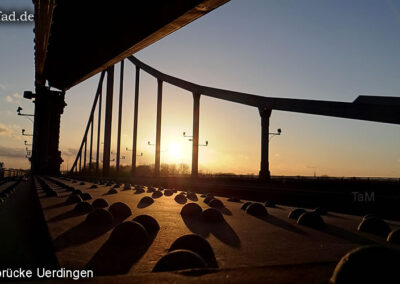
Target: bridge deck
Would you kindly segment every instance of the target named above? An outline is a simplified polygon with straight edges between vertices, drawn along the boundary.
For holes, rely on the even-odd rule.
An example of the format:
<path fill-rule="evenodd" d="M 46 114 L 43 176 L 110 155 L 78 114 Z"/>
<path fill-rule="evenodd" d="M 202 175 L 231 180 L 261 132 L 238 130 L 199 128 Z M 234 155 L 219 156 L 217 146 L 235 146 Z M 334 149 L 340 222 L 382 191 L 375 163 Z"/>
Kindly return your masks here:
<path fill-rule="evenodd" d="M 172 282 L 187 279 L 204 281 L 208 279 L 216 281 L 229 280 L 269 279 L 274 282 L 326 283 L 339 259 L 350 250 L 364 244 L 377 243 L 385 243 L 385 239 L 372 235 L 358 232 L 356 229 L 361 217 L 336 213 L 330 213 L 323 218 L 328 227 L 322 232 L 298 224 L 287 216 L 292 208 L 278 205 L 277 208 L 268 208 L 269 216 L 262 219 L 249 215 L 240 208 L 242 204 L 230 202 L 225 198 L 220 198 L 227 208 L 222 211 L 226 222 L 222 224 L 197 224 L 193 222 L 184 221 L 179 213 L 183 205 L 176 202 L 173 196 L 163 196 L 154 200 L 153 204 L 145 208 L 138 208 L 139 200 L 145 196 L 151 196 L 151 193 L 135 194 L 133 190 L 118 189 L 118 194 L 106 194 L 111 187 L 100 185 L 95 189 L 88 189 L 93 184 L 85 182 L 84 186 L 69 181 L 59 180 L 69 185 L 91 194 L 93 200 L 100 197 L 106 199 L 110 205 L 115 202 L 123 202 L 130 207 L 132 214 L 127 220 L 139 215 L 147 214 L 155 218 L 160 226 L 160 230 L 149 248 L 140 259 L 132 260 L 121 259 L 122 251 L 115 250 L 111 252 L 101 253 L 112 229 L 97 235 L 91 235 L 83 231 L 82 223 L 87 215 L 78 215 L 73 211 L 74 205 L 66 205 L 65 201 L 70 192 L 50 182 L 47 183 L 58 192 L 59 197 L 46 197 L 38 185 L 39 196 L 59 263 L 61 267 L 81 269 L 90 264 L 92 268 L 101 263 L 107 263 L 108 267 L 102 274 L 112 274 L 125 265 L 126 272 L 120 280 L 134 275 L 136 280 L 155 281 L 161 277 L 166 277 Z M 165 276 L 159 276 L 155 273 L 149 274 L 156 263 L 167 251 L 171 244 L 179 237 L 191 233 L 203 234 L 213 248 L 220 272 L 195 277 L 171 273 L 161 273 Z M 204 209 L 209 208 L 198 193 L 198 204 Z M 389 222 L 392 228 L 400 227 L 400 222 Z"/>

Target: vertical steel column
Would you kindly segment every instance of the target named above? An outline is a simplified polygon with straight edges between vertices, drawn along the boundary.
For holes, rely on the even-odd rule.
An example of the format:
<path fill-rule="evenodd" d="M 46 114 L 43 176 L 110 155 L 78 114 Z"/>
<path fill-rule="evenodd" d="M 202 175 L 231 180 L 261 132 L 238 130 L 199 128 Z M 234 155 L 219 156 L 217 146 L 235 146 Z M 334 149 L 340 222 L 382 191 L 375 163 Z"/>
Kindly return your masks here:
<path fill-rule="evenodd" d="M 96 161 L 96 175 L 100 174 L 99 173 L 99 155 L 100 147 L 101 129 L 101 120 L 102 102 L 102 91 L 101 89 L 99 96 L 99 100 L 98 119 L 98 123 L 97 138 L 97 142 Z"/>
<path fill-rule="evenodd" d="M 91 124 L 90 128 L 91 126 L 90 133 L 90 139 L 89 156 L 89 170 L 91 173 L 92 167 L 92 157 L 93 141 L 93 130 L 94 118 L 94 114 L 91 118 Z"/>
<path fill-rule="evenodd" d="M 198 175 L 198 160 L 199 140 L 199 118 L 200 98 L 200 94 L 198 93 L 193 93 L 193 125 L 192 156 L 192 177 L 197 177 Z"/>
<path fill-rule="evenodd" d="M 138 119 L 138 114 L 139 94 L 139 86 L 140 68 L 136 66 L 135 83 L 135 91 L 134 112 L 133 133 L 132 154 L 132 165 L 131 167 L 132 171 L 132 175 L 134 176 L 136 172 L 136 166 L 137 146 L 137 139 Z"/>
<path fill-rule="evenodd" d="M 154 174 L 157 178 L 160 174 L 160 155 L 161 149 L 160 151 L 161 141 L 161 123 L 162 103 L 162 93 L 163 81 L 159 79 L 157 80 L 158 84 L 157 101 L 157 106 L 156 135 L 156 145 L 155 166 L 155 170 Z"/>
<path fill-rule="evenodd" d="M 110 164 L 111 137 L 112 125 L 112 113 L 113 97 L 114 75 L 114 66 L 112 66 L 107 69 L 107 84 L 105 114 L 104 146 L 103 151 L 103 176 L 109 176 Z"/>
<path fill-rule="evenodd" d="M 82 153 L 80 150 L 79 157 L 79 171 L 81 174 L 82 166 L 81 164 L 82 160 Z"/>
<path fill-rule="evenodd" d="M 87 135 L 85 138 L 84 155 L 84 159 L 83 168 L 84 170 L 86 169 L 86 165 L 87 149 Z"/>
<path fill-rule="evenodd" d="M 271 109 L 263 108 L 259 108 L 259 112 L 261 117 L 261 162 L 260 167 L 259 178 L 265 180 L 270 179 L 269 162 L 269 121 L 271 114 Z"/>
<path fill-rule="evenodd" d="M 122 113 L 123 93 L 123 87 L 124 67 L 124 61 L 123 59 L 120 63 L 120 79 L 119 98 L 119 104 L 118 123 L 117 143 L 116 171 L 119 173 L 120 165 L 120 151 L 121 137 L 121 133 Z"/>

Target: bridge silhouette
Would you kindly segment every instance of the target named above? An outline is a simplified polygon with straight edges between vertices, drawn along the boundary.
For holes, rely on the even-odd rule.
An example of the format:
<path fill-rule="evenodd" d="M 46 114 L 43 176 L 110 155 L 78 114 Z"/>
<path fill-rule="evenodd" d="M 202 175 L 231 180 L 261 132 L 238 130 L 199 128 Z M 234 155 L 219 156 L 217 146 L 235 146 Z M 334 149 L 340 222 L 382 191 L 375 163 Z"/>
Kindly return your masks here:
<path fill-rule="evenodd" d="M 157 105 L 155 163 L 154 176 L 159 177 L 160 173 L 162 104 L 163 98 L 163 84 L 167 83 L 183 89 L 193 94 L 193 128 L 192 151 L 192 164 L 191 177 L 198 177 L 199 128 L 200 100 L 202 95 L 257 108 L 259 112 L 261 121 L 261 152 L 259 177 L 264 180 L 270 178 L 269 161 L 269 122 L 272 110 L 284 111 L 370 121 L 396 124 L 400 124 L 400 97 L 358 96 L 352 103 L 344 102 L 265 97 L 256 95 L 209 87 L 200 85 L 163 73 L 139 60 L 135 56 L 130 56 L 126 59 L 135 66 L 135 84 L 132 152 L 132 176 L 136 175 L 137 140 L 138 118 L 139 109 L 138 105 L 139 99 L 140 71 L 146 72 L 157 80 Z M 104 177 L 110 176 L 110 163 L 112 120 L 112 108 L 114 84 L 114 65 L 101 73 L 97 89 L 87 125 L 75 160 L 69 173 L 81 173 L 86 170 L 88 166 L 91 170 L 93 166 L 93 137 L 95 114 L 96 108 L 98 108 L 96 158 L 94 165 L 95 173 Z M 120 70 L 119 101 L 116 162 L 116 170 L 118 175 L 120 169 L 121 145 L 121 134 L 124 70 L 124 61 L 120 61 Z M 103 84 L 106 76 L 106 80 L 104 132 L 104 146 L 102 150 L 103 155 L 102 172 L 100 173 L 99 153 L 100 153 L 101 110 L 103 91 Z"/>
<path fill-rule="evenodd" d="M 12 176 L 0 181 L 0 231 L 0 262 L 6 270 L 30 268 L 82 272 L 88 269 L 94 273 L 95 279 L 85 279 L 92 283 L 165 282 L 268 283 L 371 283 L 400 282 L 398 272 L 400 257 L 397 249 L 400 243 L 399 179 L 322 179 L 293 178 L 271 179 L 269 164 L 270 116 L 277 111 L 395 124 L 400 124 L 400 97 L 357 96 L 352 102 L 328 101 L 269 97 L 200 85 L 162 72 L 136 58 L 133 54 L 224 4 L 227 0 L 112 1 L 85 1 L 35 0 L 35 92 L 25 91 L 24 98 L 34 99 L 35 107 L 33 133 L 23 130 L 23 135 L 33 137 L 31 155 L 31 175 L 20 177 L 18 172 L 10 172 Z M 201 100 L 204 96 L 241 104 L 258 111 L 261 136 L 261 149 L 259 179 L 199 177 L 199 141 Z M 193 97 L 192 133 L 188 135 L 192 142 L 192 164 L 190 177 L 162 176 L 161 163 L 163 90 L 166 83 L 185 90 L 184 95 Z M 75 160 L 68 173 L 61 175 L 60 166 L 63 161 L 59 147 L 60 122 L 65 106 L 65 95 L 69 89 L 96 74 L 100 74 L 89 116 Z M 157 81 L 156 132 L 155 148 L 154 175 L 142 177 L 137 166 L 139 113 L 140 79 L 143 72 Z M 132 141 L 125 149 L 132 152 L 131 172 L 126 177 L 121 164 L 121 133 L 123 113 L 125 70 L 126 64 L 132 64 L 135 69 Z M 117 117 L 116 152 L 111 152 L 113 117 Z M 118 95 L 118 112 L 113 114 L 114 95 Z M 116 86 L 115 70 L 119 67 L 119 90 Z M 60 282 L 69 284 L 70 278 L 63 276 Z M 116 176 L 109 164 L 115 160 Z M 21 113 L 22 108 L 17 108 L 18 115 L 31 116 Z M 4 175 L 0 164 L 0 179 Z"/>
<path fill-rule="evenodd" d="M 261 152 L 259 177 L 263 180 L 270 179 L 269 160 L 269 122 L 272 111 L 284 111 L 395 124 L 400 124 L 400 97 L 390 97 L 359 96 L 352 102 L 341 102 L 267 97 L 204 86 L 165 74 L 135 58 L 133 54 L 224 4 L 228 0 L 198 0 L 182 1 L 174 0 L 172 5 L 162 2 L 154 6 L 151 1 L 143 3 L 129 3 L 114 5 L 81 3 L 78 10 L 73 1 L 35 1 L 35 93 L 28 91 L 24 93 L 24 98 L 35 99 L 35 110 L 32 149 L 30 159 L 32 172 L 39 174 L 59 174 L 62 161 L 59 143 L 60 120 L 65 106 L 64 97 L 68 89 L 96 74 L 101 73 L 93 104 L 79 150 L 70 172 L 82 174 L 87 167 L 95 169 L 96 175 L 106 177 L 110 174 L 111 135 L 113 115 L 112 110 L 114 82 L 114 65 L 120 62 L 120 81 L 116 161 L 116 171 L 120 171 L 122 105 L 123 97 L 124 65 L 125 60 L 134 65 L 136 69 L 135 80 L 132 154 L 132 176 L 136 176 L 137 136 L 138 125 L 140 72 L 145 72 L 157 79 L 157 109 L 154 176 L 158 177 L 160 173 L 162 104 L 163 98 L 163 84 L 167 83 L 190 92 L 193 97 L 192 177 L 198 177 L 199 118 L 200 101 L 201 95 L 237 103 L 258 109 L 261 122 Z M 98 108 L 97 129 L 97 145 L 93 145 L 94 127 L 94 113 Z M 100 141 L 101 123 L 104 123 L 104 145 L 101 150 Z M 105 104 L 104 122 L 101 111 L 101 104 Z M 142 11 L 133 17 L 131 11 Z M 75 31 L 73 37 L 69 40 L 71 30 Z M 74 21 L 70 21 L 70 14 L 74 14 Z M 101 18 L 97 15 L 108 15 Z M 99 157 L 100 151 L 104 157 Z"/>

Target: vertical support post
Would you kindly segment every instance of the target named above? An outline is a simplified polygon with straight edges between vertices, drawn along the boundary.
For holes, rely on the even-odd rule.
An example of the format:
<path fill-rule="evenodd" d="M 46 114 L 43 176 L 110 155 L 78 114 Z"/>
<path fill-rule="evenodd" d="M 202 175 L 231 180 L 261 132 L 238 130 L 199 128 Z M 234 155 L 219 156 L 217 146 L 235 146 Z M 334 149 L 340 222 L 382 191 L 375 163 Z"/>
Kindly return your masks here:
<path fill-rule="evenodd" d="M 263 180 L 267 180 L 270 179 L 269 160 L 269 121 L 271 114 L 271 109 L 265 108 L 259 108 L 259 112 L 261 117 L 261 160 L 260 167 L 259 178 Z"/>
<path fill-rule="evenodd" d="M 134 112 L 133 133 L 132 154 L 132 165 L 131 167 L 132 171 L 132 175 L 135 176 L 136 172 L 136 166 L 137 146 L 137 139 L 138 119 L 138 114 L 139 94 L 139 85 L 140 69 L 137 65 L 136 67 L 135 82 L 135 91 Z"/>
<path fill-rule="evenodd" d="M 123 93 L 123 88 L 124 68 L 124 61 L 123 59 L 120 63 L 120 77 L 119 96 L 119 104 L 118 123 L 117 143 L 116 163 L 116 168 L 117 174 L 119 173 L 120 165 L 120 151 L 121 137 L 121 133 L 122 113 Z"/>
<path fill-rule="evenodd" d="M 56 175 L 60 174 L 60 166 L 63 161 L 59 149 L 59 143 L 60 123 L 61 115 L 65 106 L 64 98 L 65 92 L 53 91 L 44 86 L 36 86 L 34 123 L 32 146 L 32 154 L 30 159 L 31 163 L 31 169 L 33 174 L 52 174 Z"/>
<path fill-rule="evenodd" d="M 99 155 L 100 147 L 101 129 L 101 121 L 102 103 L 102 91 L 101 89 L 99 96 L 99 100 L 98 117 L 98 124 L 97 137 L 97 141 L 96 160 L 96 175 L 100 174 L 99 173 Z"/>
<path fill-rule="evenodd" d="M 107 86 L 106 97 L 105 116 L 104 137 L 103 160 L 103 176 L 109 176 L 110 164 L 111 137 L 112 125 L 112 111 L 113 97 L 114 75 L 114 66 L 112 66 L 107 69 Z"/>
<path fill-rule="evenodd" d="M 81 173 L 82 167 L 82 163 L 81 165 L 82 159 L 82 153 L 80 150 L 79 157 L 79 173 Z"/>
<path fill-rule="evenodd" d="M 198 161 L 199 139 L 199 118 L 200 98 L 200 94 L 196 93 L 193 93 L 193 125 L 192 156 L 192 170 L 191 174 L 193 178 L 198 176 Z"/>
<path fill-rule="evenodd" d="M 156 131 L 156 143 L 155 164 L 155 170 L 154 174 L 157 178 L 160 174 L 160 166 L 161 138 L 161 124 L 162 104 L 162 93 L 163 81 L 159 79 L 156 81 L 158 82 L 157 103 L 157 110 Z"/>
<path fill-rule="evenodd" d="M 92 168 L 92 157 L 93 141 L 93 130 L 94 118 L 94 114 L 91 118 L 91 124 L 90 128 L 91 126 L 90 133 L 90 139 L 89 156 L 89 170 L 91 174 Z"/>
<path fill-rule="evenodd" d="M 85 171 L 86 167 L 86 163 L 87 151 L 87 137 L 85 137 L 84 156 L 83 168 Z"/>

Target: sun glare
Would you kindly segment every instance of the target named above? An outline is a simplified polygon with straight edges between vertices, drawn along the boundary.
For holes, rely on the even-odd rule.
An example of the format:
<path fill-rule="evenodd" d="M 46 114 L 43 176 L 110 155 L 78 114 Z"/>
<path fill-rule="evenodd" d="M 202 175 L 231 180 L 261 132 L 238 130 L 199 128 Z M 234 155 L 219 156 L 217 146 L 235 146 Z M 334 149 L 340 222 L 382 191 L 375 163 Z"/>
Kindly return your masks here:
<path fill-rule="evenodd" d="M 168 149 L 168 152 L 171 158 L 175 160 L 177 160 L 181 158 L 182 156 L 182 146 L 180 144 L 176 143 L 171 143 Z"/>

